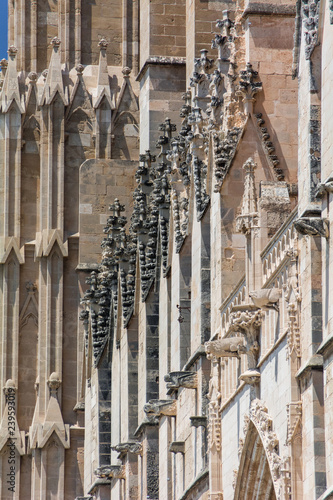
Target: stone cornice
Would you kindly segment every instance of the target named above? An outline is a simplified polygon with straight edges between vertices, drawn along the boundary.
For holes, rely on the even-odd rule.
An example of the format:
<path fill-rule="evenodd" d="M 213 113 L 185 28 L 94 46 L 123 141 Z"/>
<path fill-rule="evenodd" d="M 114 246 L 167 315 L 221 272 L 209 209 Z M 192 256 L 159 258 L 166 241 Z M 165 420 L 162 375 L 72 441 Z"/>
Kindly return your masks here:
<path fill-rule="evenodd" d="M 262 16 L 265 15 L 272 16 L 270 15 L 279 16 L 294 17 L 296 13 L 295 5 L 285 4 L 262 3 L 260 2 L 250 2 L 245 9 L 242 15 L 243 19 L 251 15 L 258 15 Z"/>
<path fill-rule="evenodd" d="M 146 60 L 142 66 L 135 80 L 140 82 L 146 71 L 150 66 L 166 65 L 185 66 L 186 62 L 186 59 L 182 57 L 155 56 L 154 56 L 152 56 L 147 59 Z"/>

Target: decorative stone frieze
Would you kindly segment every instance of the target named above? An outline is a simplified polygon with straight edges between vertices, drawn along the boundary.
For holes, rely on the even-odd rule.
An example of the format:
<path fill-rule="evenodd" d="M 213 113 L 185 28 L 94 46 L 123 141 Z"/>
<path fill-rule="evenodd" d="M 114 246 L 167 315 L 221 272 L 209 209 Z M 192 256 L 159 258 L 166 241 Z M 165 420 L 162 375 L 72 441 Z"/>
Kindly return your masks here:
<path fill-rule="evenodd" d="M 214 134 L 213 138 L 214 142 L 214 158 L 215 168 L 214 172 L 217 182 L 214 189 L 216 193 L 219 191 L 223 183 L 223 181 L 228 172 L 235 154 L 236 152 L 237 146 L 240 140 L 243 131 L 244 130 L 238 127 L 234 127 L 230 130 L 228 130 L 226 135 L 224 139 L 220 139 L 219 134 Z"/>
<path fill-rule="evenodd" d="M 167 389 L 173 391 L 178 389 L 182 387 L 190 389 L 197 389 L 197 373 L 190 371 L 174 371 L 176 372 L 171 372 L 164 377 L 166 384 Z"/>
<path fill-rule="evenodd" d="M 246 348 L 244 344 L 243 338 L 237 337 L 233 337 L 231 338 L 221 339 L 214 341 L 207 341 L 205 344 L 205 348 L 207 359 L 219 358 L 228 357 L 238 357 L 242 353 L 246 352 Z"/>
<path fill-rule="evenodd" d="M 329 233 L 329 225 L 326 220 L 319 217 L 301 217 L 294 222 L 294 227 L 301 235 L 320 236 L 328 239 Z"/>
<path fill-rule="evenodd" d="M 275 152 L 275 148 L 267 128 L 265 125 L 265 121 L 262 117 L 262 113 L 257 113 L 255 116 L 257 120 L 257 124 L 259 129 L 262 140 L 263 147 L 266 153 L 269 163 L 270 163 L 277 180 L 280 181 L 284 180 L 284 174 L 282 169 L 278 167 L 279 163 L 279 159 Z"/>

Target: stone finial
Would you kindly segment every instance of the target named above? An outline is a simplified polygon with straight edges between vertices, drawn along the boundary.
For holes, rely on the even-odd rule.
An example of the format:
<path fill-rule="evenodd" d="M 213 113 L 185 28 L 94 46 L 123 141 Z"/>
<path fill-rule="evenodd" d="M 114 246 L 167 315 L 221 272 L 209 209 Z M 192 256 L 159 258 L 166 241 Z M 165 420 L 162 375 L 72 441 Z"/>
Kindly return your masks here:
<path fill-rule="evenodd" d="M 124 78 L 128 78 L 129 77 L 132 70 L 129 67 L 125 66 L 124 68 L 123 66 L 122 73 L 124 77 Z"/>
<path fill-rule="evenodd" d="M 55 394 L 58 389 L 59 388 L 61 383 L 58 373 L 54 372 L 50 375 L 50 376 L 47 382 L 49 388 L 51 392 L 51 394 Z"/>
<path fill-rule="evenodd" d="M 1 71 L 6 70 L 6 69 L 8 66 L 8 62 L 7 60 L 3 58 L 0 62 Z"/>
<path fill-rule="evenodd" d="M 101 38 L 98 44 L 98 45 L 100 49 L 101 50 L 106 50 L 109 43 L 105 38 Z"/>
<path fill-rule="evenodd" d="M 260 91 L 262 90 L 262 82 L 257 82 L 253 81 L 258 78 L 258 72 L 253 70 L 252 65 L 249 61 L 246 65 L 246 69 L 240 72 L 240 80 L 238 89 L 236 94 L 243 98 L 245 113 L 248 114 L 253 111 L 253 102 L 255 102 L 254 96 Z"/>
<path fill-rule="evenodd" d="M 30 293 L 36 293 L 34 292 L 38 289 L 37 288 L 36 284 L 30 281 L 26 283 L 26 290 Z"/>
<path fill-rule="evenodd" d="M 61 41 L 58 37 L 54 37 L 51 41 L 52 42 L 50 42 L 53 47 L 58 48 L 60 46 L 61 42 Z"/>
<path fill-rule="evenodd" d="M 18 50 L 14 45 L 10 45 L 12 46 L 9 46 L 8 51 L 9 56 L 14 57 L 15 57 L 18 51 Z"/>
<path fill-rule="evenodd" d="M 82 75 L 84 70 L 84 66 L 82 64 L 78 64 L 75 68 L 75 69 L 77 73 L 77 75 Z"/>
<path fill-rule="evenodd" d="M 15 394 L 17 390 L 15 383 L 12 379 L 8 379 L 5 384 L 4 388 L 4 392 L 6 396 L 13 394 Z"/>
<path fill-rule="evenodd" d="M 31 84 L 35 84 L 37 80 L 38 75 L 37 74 L 36 72 L 30 72 L 28 75 L 29 83 Z"/>

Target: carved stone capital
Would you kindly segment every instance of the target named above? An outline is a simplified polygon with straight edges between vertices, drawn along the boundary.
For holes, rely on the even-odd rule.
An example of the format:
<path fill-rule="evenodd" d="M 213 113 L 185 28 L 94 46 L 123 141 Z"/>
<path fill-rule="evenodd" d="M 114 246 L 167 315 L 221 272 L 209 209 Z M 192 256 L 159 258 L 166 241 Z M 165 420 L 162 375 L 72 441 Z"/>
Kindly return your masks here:
<path fill-rule="evenodd" d="M 294 226 L 297 231 L 298 232 L 303 235 L 318 236 L 328 238 L 329 234 L 329 226 L 328 221 L 319 217 L 302 217 L 294 222 Z"/>
<path fill-rule="evenodd" d="M 196 428 L 201 427 L 207 428 L 207 417 L 205 416 L 193 416 L 191 417 L 190 418 L 191 426 Z"/>
<path fill-rule="evenodd" d="M 238 357 L 242 353 L 246 353 L 246 348 L 244 344 L 243 338 L 237 337 L 231 337 L 233 338 L 221 339 L 214 341 L 209 341 L 205 342 L 205 348 L 207 359 L 227 357 Z"/>
<path fill-rule="evenodd" d="M 176 390 L 182 387 L 192 389 L 197 389 L 197 373 L 190 371 L 177 371 L 175 372 L 171 372 L 164 377 L 165 382 L 167 382 L 166 386 L 168 390 Z"/>

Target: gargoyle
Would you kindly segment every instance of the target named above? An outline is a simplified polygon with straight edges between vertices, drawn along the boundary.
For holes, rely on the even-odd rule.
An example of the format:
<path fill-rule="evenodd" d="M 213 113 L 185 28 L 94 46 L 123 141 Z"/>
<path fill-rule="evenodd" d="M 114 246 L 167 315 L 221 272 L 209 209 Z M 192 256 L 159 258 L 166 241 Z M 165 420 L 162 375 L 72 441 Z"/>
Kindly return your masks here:
<path fill-rule="evenodd" d="M 275 308 L 273 309 L 278 310 L 278 301 L 282 294 L 281 290 L 277 288 L 273 288 L 271 289 L 262 289 L 255 291 L 250 292 L 249 294 L 255 306 L 259 308 L 268 309 Z"/>
<path fill-rule="evenodd" d="M 178 371 L 176 372 L 171 372 L 164 377 L 165 382 L 167 382 L 166 386 L 168 390 L 169 389 L 174 390 L 183 387 L 193 389 L 197 388 L 197 375 L 195 372 L 187 371 Z"/>
<path fill-rule="evenodd" d="M 233 337 L 231 338 L 223 339 L 212 341 L 205 342 L 205 348 L 207 359 L 211 359 L 214 357 L 218 358 L 225 357 L 236 357 L 240 355 L 240 353 L 245 353 L 246 349 L 243 339 L 239 337 Z"/>

